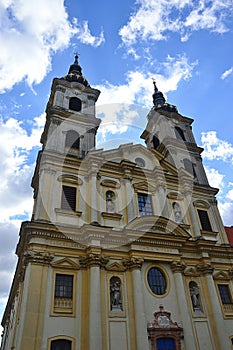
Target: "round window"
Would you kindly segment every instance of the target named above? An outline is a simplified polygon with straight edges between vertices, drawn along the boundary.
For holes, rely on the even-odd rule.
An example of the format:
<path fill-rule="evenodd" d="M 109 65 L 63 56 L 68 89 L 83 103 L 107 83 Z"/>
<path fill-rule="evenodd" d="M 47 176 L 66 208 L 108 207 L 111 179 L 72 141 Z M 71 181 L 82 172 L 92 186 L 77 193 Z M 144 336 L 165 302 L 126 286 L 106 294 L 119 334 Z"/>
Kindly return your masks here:
<path fill-rule="evenodd" d="M 147 276 L 147 280 L 150 288 L 153 293 L 157 295 L 162 295 L 166 293 L 167 285 L 166 279 L 163 273 L 159 268 L 155 267 L 151 267 L 148 272 Z"/>

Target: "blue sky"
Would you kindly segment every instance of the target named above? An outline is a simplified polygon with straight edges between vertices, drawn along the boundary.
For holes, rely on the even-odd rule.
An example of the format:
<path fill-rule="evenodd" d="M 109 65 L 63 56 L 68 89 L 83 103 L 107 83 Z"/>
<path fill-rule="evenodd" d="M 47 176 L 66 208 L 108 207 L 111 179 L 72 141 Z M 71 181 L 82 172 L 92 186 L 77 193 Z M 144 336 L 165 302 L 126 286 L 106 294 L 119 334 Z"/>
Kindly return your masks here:
<path fill-rule="evenodd" d="M 97 111 L 103 120 L 98 135 L 98 147 L 106 146 L 110 147 L 116 143 L 132 141 L 136 143 L 142 142 L 140 136 L 146 124 L 146 115 L 152 106 L 152 96 L 153 91 L 152 78 L 156 80 L 158 88 L 165 94 L 167 101 L 177 106 L 180 113 L 194 119 L 193 129 L 198 145 L 204 147 L 203 160 L 211 185 L 220 188 L 218 199 L 219 207 L 225 225 L 233 225 L 233 124 L 231 111 L 233 98 L 233 0 L 137 0 L 92 0 L 86 1 L 82 0 L 0 0 L 0 124 L 0 160 L 1 164 L 0 205 L 0 313 L 3 308 L 7 297 L 16 261 L 14 253 L 18 238 L 18 232 L 21 220 L 27 220 L 30 216 L 32 205 L 32 193 L 30 183 L 37 153 L 40 148 L 40 138 L 45 120 L 44 112 L 50 91 L 52 78 L 64 76 L 74 59 L 74 53 L 79 52 L 79 62 L 89 83 L 102 91 L 98 103 Z"/>

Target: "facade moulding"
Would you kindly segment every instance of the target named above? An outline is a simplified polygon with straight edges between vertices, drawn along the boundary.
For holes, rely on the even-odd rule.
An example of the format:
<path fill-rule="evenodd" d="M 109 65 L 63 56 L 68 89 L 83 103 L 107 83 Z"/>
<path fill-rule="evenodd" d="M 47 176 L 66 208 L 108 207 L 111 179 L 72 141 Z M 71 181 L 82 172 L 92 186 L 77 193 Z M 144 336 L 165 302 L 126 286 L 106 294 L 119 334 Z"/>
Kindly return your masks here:
<path fill-rule="evenodd" d="M 179 260 L 175 260 L 171 262 L 170 267 L 171 265 L 171 270 L 174 272 L 172 273 L 179 272 L 183 273 L 186 267 L 186 264 L 183 262 Z"/>
<path fill-rule="evenodd" d="M 99 266 L 100 268 L 104 268 L 108 262 L 109 260 L 109 259 L 100 254 L 90 253 L 88 253 L 88 254 L 80 258 L 79 263 L 80 263 L 80 267 L 86 269 L 84 268 L 88 268 L 92 266 Z"/>
<path fill-rule="evenodd" d="M 198 272 L 199 271 L 202 275 L 210 274 L 212 275 L 214 270 L 213 266 L 209 263 L 202 263 L 200 265 L 199 263 L 196 267 Z"/>
<path fill-rule="evenodd" d="M 126 269 L 131 270 L 137 269 L 141 269 L 142 265 L 144 261 L 144 259 L 143 258 L 129 257 L 131 258 L 124 259 L 122 260 L 122 264 L 124 265 Z"/>

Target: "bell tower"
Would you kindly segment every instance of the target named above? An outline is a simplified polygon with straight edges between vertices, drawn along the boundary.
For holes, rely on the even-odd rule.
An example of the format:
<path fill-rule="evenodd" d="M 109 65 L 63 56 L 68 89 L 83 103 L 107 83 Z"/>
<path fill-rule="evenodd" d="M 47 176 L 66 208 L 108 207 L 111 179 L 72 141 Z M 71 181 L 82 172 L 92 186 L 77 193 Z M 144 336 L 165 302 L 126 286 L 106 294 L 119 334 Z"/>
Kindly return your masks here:
<path fill-rule="evenodd" d="M 148 122 L 146 128 L 140 137 L 144 139 L 148 149 L 154 149 L 161 153 L 168 162 L 172 164 L 178 169 L 182 167 L 192 175 L 194 183 L 200 183 L 198 184 L 208 185 L 208 181 L 203 166 L 201 156 L 203 149 L 197 145 L 192 130 L 193 119 L 184 116 L 179 113 L 177 107 L 171 104 L 167 103 L 162 92 L 158 90 L 158 89 L 154 80 L 153 106 L 147 116 Z"/>
<path fill-rule="evenodd" d="M 96 133 L 101 120 L 95 117 L 95 104 L 99 96 L 100 91 L 91 87 L 86 79 L 82 74 L 82 69 L 78 62 L 78 56 L 76 53 L 74 63 L 70 67 L 67 75 L 53 80 L 50 97 L 46 109 L 46 121 L 44 130 L 41 137 L 42 149 L 38 154 L 37 163 L 32 182 L 32 186 L 34 189 L 34 199 L 33 220 L 52 221 L 52 222 L 63 221 L 64 217 L 59 214 L 56 208 L 71 209 L 76 212 L 76 195 L 75 187 L 71 187 L 82 180 L 77 180 L 76 175 L 81 162 L 90 150 L 95 149 L 96 139 Z M 60 203 L 60 188 L 56 186 L 60 182 L 64 182 L 68 185 L 62 187 L 63 195 L 62 203 Z M 69 167 L 69 169 L 65 166 L 69 162 L 74 164 L 75 171 Z"/>
<path fill-rule="evenodd" d="M 44 131 L 41 138 L 44 150 L 65 154 L 70 153 L 75 154 L 78 158 L 83 158 L 87 152 L 95 147 L 95 136 L 101 120 L 95 117 L 95 104 L 99 96 L 100 91 L 91 87 L 86 79 L 82 74 L 82 69 L 78 62 L 78 55 L 76 54 L 74 63 L 70 67 L 67 75 L 61 78 L 55 78 L 52 85 L 50 97 L 46 109 L 46 123 Z"/>

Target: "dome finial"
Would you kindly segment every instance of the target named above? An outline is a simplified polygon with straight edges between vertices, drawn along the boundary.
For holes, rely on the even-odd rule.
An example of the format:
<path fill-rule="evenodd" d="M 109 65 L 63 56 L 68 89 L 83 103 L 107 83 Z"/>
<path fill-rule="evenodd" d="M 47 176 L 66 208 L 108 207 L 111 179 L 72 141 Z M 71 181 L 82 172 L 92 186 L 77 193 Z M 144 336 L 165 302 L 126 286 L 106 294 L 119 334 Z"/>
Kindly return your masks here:
<path fill-rule="evenodd" d="M 154 78 L 152 78 L 153 83 L 154 87 L 154 92 L 155 94 L 158 90 L 157 85 L 156 87 L 156 82 Z"/>
<path fill-rule="evenodd" d="M 157 85 L 156 87 L 156 82 L 154 78 L 152 78 L 153 83 L 154 87 L 154 92 L 152 96 L 153 98 L 153 104 L 154 104 L 153 108 L 154 110 L 158 110 L 160 109 L 169 111 L 174 112 L 178 112 L 176 106 L 166 103 L 166 101 L 162 92 L 158 90 Z"/>
<path fill-rule="evenodd" d="M 75 52 L 75 59 L 74 64 L 78 64 L 78 58 L 80 54 L 77 52 Z"/>
<path fill-rule="evenodd" d="M 71 64 L 67 75 L 62 78 L 65 80 L 71 82 L 77 82 L 82 84 L 87 87 L 88 86 L 90 86 L 88 82 L 84 76 L 82 74 L 82 69 L 78 62 L 78 58 L 80 54 L 79 55 L 76 51 L 75 55 L 75 59 L 73 64 Z"/>

